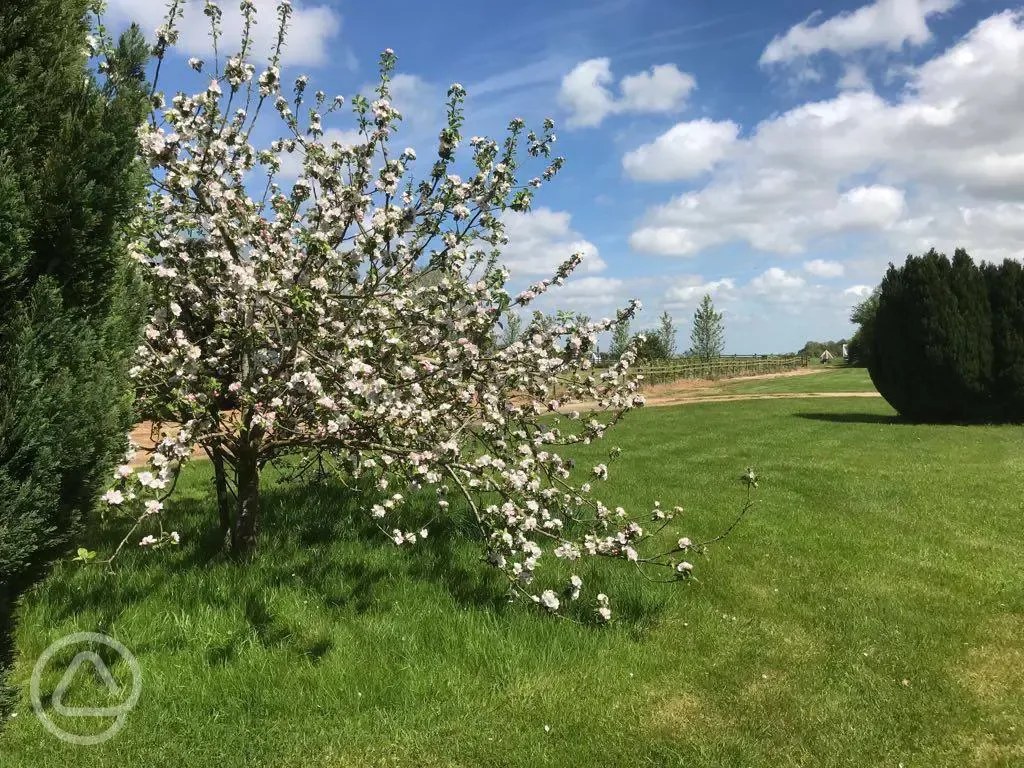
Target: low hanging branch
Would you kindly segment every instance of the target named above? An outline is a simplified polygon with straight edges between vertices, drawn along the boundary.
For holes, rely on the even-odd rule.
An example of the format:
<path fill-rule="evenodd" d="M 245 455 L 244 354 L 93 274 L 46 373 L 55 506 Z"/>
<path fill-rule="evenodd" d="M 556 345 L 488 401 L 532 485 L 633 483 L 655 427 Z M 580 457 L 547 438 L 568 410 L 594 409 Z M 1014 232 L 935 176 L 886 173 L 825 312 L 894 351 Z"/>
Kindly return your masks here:
<path fill-rule="evenodd" d="M 564 282 L 582 259 L 574 255 L 551 277 L 513 296 L 501 261 L 506 213 L 528 211 L 535 190 L 559 173 L 563 160 L 552 156 L 553 123 L 548 119 L 540 133 L 526 132 L 522 119 L 512 120 L 505 139 L 469 138 L 472 172 L 465 179 L 453 172 L 456 150 L 462 142 L 464 88 L 452 84 L 435 158 L 422 166 L 411 147 L 396 153 L 389 147 L 401 117 L 390 100 L 395 54 L 383 52 L 375 98 L 351 100 L 360 138 L 352 144 L 326 141 L 323 121 L 343 107 L 343 98 L 309 93 L 307 77 L 298 77 L 286 98 L 279 64 L 292 7 L 284 0 L 277 7 L 279 34 L 267 66 L 258 73 L 250 60 L 255 3 L 243 0 L 244 31 L 240 53 L 213 64 L 216 75 L 197 93 L 164 99 L 155 89 L 153 119 L 141 131 L 142 153 L 153 170 L 151 203 L 135 251 L 148 276 L 154 307 L 133 371 L 143 417 L 181 427 L 155 445 L 143 470 L 122 467 L 106 501 L 138 512 L 130 537 L 151 518 L 158 532 L 140 543 L 160 547 L 178 540 L 159 525 L 164 501 L 182 464 L 200 447 L 215 459 L 221 517 L 235 555 L 252 554 L 258 542 L 261 470 L 277 457 L 299 455 L 300 475 L 311 464 L 337 473 L 366 495 L 364 511 L 396 545 L 410 546 L 429 534 L 430 519 L 447 508 L 450 490 L 464 496 L 483 541 L 487 561 L 507 576 L 512 591 L 555 612 L 561 603 L 554 591 L 532 591 L 534 571 L 545 560 L 605 556 L 669 570 L 675 579 L 689 577 L 688 540 L 654 556 L 638 552 L 672 516 L 655 509 L 650 533 L 623 508 L 609 509 L 595 497 L 590 484 L 608 478 L 606 464 L 575 472 L 559 448 L 598 441 L 628 411 L 644 404 L 630 369 L 638 351 L 633 343 L 610 368 L 598 374 L 591 363 L 598 335 L 628 321 L 640 307 L 634 301 L 613 319 L 533 322 L 501 347 L 501 320 Z M 408 528 L 397 523 L 409 489 L 434 489 L 437 505 L 426 521 Z M 262 151 L 249 143 L 258 118 L 274 108 L 282 134 Z M 160 62 L 175 40 L 183 3 L 173 1 L 153 53 Z M 607 597 L 598 594 L 594 612 L 601 621 L 611 616 Z M 565 403 L 596 402 L 589 413 L 562 413 Z M 220 39 L 220 10 L 207 3 L 215 42 Z M 523 184 L 519 177 L 524 163 L 539 163 L 538 175 Z M 583 582 L 573 574 L 564 593 L 574 601 Z M 284 168 L 299 169 L 290 183 Z"/>

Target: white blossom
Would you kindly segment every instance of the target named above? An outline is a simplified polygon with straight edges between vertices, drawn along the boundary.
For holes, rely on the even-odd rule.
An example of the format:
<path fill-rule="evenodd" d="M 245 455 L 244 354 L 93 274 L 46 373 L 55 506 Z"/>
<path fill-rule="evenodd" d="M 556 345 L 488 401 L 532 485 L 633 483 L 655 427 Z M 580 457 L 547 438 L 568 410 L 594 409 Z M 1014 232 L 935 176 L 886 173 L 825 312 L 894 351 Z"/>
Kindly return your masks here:
<path fill-rule="evenodd" d="M 560 606 L 560 602 L 557 596 L 552 590 L 548 589 L 543 591 L 539 597 L 533 598 L 536 600 L 546 609 L 551 612 L 556 612 Z"/>

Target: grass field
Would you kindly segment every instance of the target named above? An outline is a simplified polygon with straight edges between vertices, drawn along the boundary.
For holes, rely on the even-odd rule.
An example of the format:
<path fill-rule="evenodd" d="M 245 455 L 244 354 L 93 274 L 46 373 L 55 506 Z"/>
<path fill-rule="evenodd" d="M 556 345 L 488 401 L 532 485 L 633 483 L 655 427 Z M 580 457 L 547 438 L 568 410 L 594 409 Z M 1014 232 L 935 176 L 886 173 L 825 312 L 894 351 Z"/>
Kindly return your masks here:
<path fill-rule="evenodd" d="M 200 464 L 190 473 L 172 517 L 184 537 L 180 550 L 164 554 L 130 553 L 117 577 L 67 564 L 27 598 L 17 639 L 21 658 L 14 680 L 26 687 L 34 660 L 50 642 L 74 630 L 105 630 L 133 650 L 143 667 L 144 693 L 119 735 L 98 747 L 70 747 L 46 734 L 26 704 L 0 737 L 0 766 L 25 766 L 439 766 L 636 765 L 647 766 L 1011 766 L 1024 764 L 1024 541 L 1020 498 L 1024 463 L 1020 427 L 937 427 L 894 424 L 882 399 L 743 402 L 649 409 L 630 416 L 608 445 L 585 449 L 594 459 L 614 443 L 624 450 L 603 490 L 608 501 L 644 510 L 656 499 L 687 508 L 682 532 L 694 538 L 715 533 L 730 522 L 743 497 L 737 478 L 748 464 L 762 473 L 756 508 L 725 543 L 697 562 L 697 580 L 685 584 L 649 585 L 611 562 L 584 570 L 585 589 L 609 591 L 619 618 L 609 629 L 584 627 L 509 604 L 454 522 L 433 532 L 422 552 L 397 551 L 348 520 L 350 507 L 332 489 L 268 489 L 268 517 L 260 560 L 247 568 L 222 561 L 201 528 L 210 521 L 207 478 Z M 84 700 L 91 685 L 77 678 L 71 693 Z M 107 533 L 97 529 L 89 543 L 105 545 Z"/>
<path fill-rule="evenodd" d="M 726 380 L 719 383 L 715 390 L 719 394 L 763 394 L 786 393 L 827 392 L 868 392 L 876 391 L 866 369 L 838 365 L 834 367 L 824 366 L 817 366 L 813 373 L 756 380 L 730 382 Z"/>

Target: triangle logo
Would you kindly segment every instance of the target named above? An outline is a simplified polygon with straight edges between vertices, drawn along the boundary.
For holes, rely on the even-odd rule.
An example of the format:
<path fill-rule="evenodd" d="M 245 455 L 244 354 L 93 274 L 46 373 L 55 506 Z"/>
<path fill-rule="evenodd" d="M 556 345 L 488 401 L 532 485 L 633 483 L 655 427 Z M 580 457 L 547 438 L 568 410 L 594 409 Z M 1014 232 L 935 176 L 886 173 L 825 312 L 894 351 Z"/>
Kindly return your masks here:
<path fill-rule="evenodd" d="M 54 692 L 52 699 L 53 710 L 58 714 L 69 717 L 117 717 L 126 711 L 123 703 L 119 705 L 110 707 L 70 707 L 64 705 L 63 699 L 75 676 L 81 666 L 87 662 L 92 664 L 97 674 L 114 697 L 120 697 L 122 689 L 117 683 L 106 664 L 97 653 L 90 651 L 81 651 L 74 658 L 66 670 Z"/>

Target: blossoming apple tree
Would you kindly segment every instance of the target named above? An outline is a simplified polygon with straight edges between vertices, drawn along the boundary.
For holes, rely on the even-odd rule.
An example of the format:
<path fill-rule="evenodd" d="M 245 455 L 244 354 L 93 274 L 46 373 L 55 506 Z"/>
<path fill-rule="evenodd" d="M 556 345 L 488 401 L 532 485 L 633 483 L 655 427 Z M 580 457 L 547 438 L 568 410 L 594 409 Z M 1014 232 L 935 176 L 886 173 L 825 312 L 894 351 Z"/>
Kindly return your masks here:
<path fill-rule="evenodd" d="M 131 512 L 145 547 L 177 542 L 159 523 L 180 467 L 199 449 L 213 460 L 221 527 L 234 554 L 252 554 L 259 538 L 261 470 L 277 457 L 294 456 L 329 468 L 365 494 L 364 511 L 396 545 L 408 546 L 429 535 L 429 519 L 409 525 L 401 512 L 410 492 L 431 493 L 438 512 L 457 497 L 477 527 L 489 563 L 506 574 L 512 591 L 552 611 L 581 594 L 582 581 L 574 574 L 563 592 L 531 590 L 534 572 L 546 558 L 615 557 L 643 566 L 661 566 L 672 579 L 689 576 L 689 539 L 647 553 L 673 515 L 658 508 L 641 519 L 599 501 L 592 487 L 609 475 L 606 464 L 575 468 L 559 448 L 600 439 L 629 410 L 644 404 L 630 371 L 637 350 L 632 346 L 608 369 L 597 373 L 591 362 L 597 335 L 634 316 L 636 301 L 609 320 L 531 323 L 516 341 L 500 347 L 501 321 L 563 283 L 581 260 L 572 256 L 553 276 L 512 295 L 501 259 L 504 213 L 528 211 L 535 190 L 557 175 L 563 160 L 553 155 L 553 122 L 535 134 L 513 119 L 503 140 L 469 138 L 470 173 L 457 175 L 456 151 L 463 143 L 463 87 L 448 89 L 447 118 L 432 158 L 391 147 L 401 120 L 389 93 L 396 56 L 388 49 L 380 58 L 381 78 L 372 99 L 357 95 L 351 102 L 359 138 L 351 144 L 327 140 L 325 122 L 337 116 L 345 100 L 311 91 L 306 77 L 282 83 L 281 58 L 291 10 L 288 0 L 277 5 L 277 42 L 262 70 L 253 64 L 254 3 L 242 0 L 244 30 L 239 51 L 222 61 L 188 63 L 206 79 L 198 93 L 155 96 L 153 118 L 141 131 L 141 151 L 153 170 L 151 203 L 135 253 L 148 275 L 153 309 L 133 371 L 142 416 L 175 429 L 165 432 L 140 469 L 124 463 L 106 502 Z M 157 36 L 154 55 L 161 62 L 175 41 L 183 2 L 176 0 Z M 256 124 L 275 113 L 279 137 L 260 150 L 252 144 Z M 219 7 L 206 3 L 215 50 L 222 37 Z M 606 595 L 597 595 L 595 609 L 600 620 L 611 616 Z M 521 181 L 529 163 L 537 166 L 536 177 Z"/>

